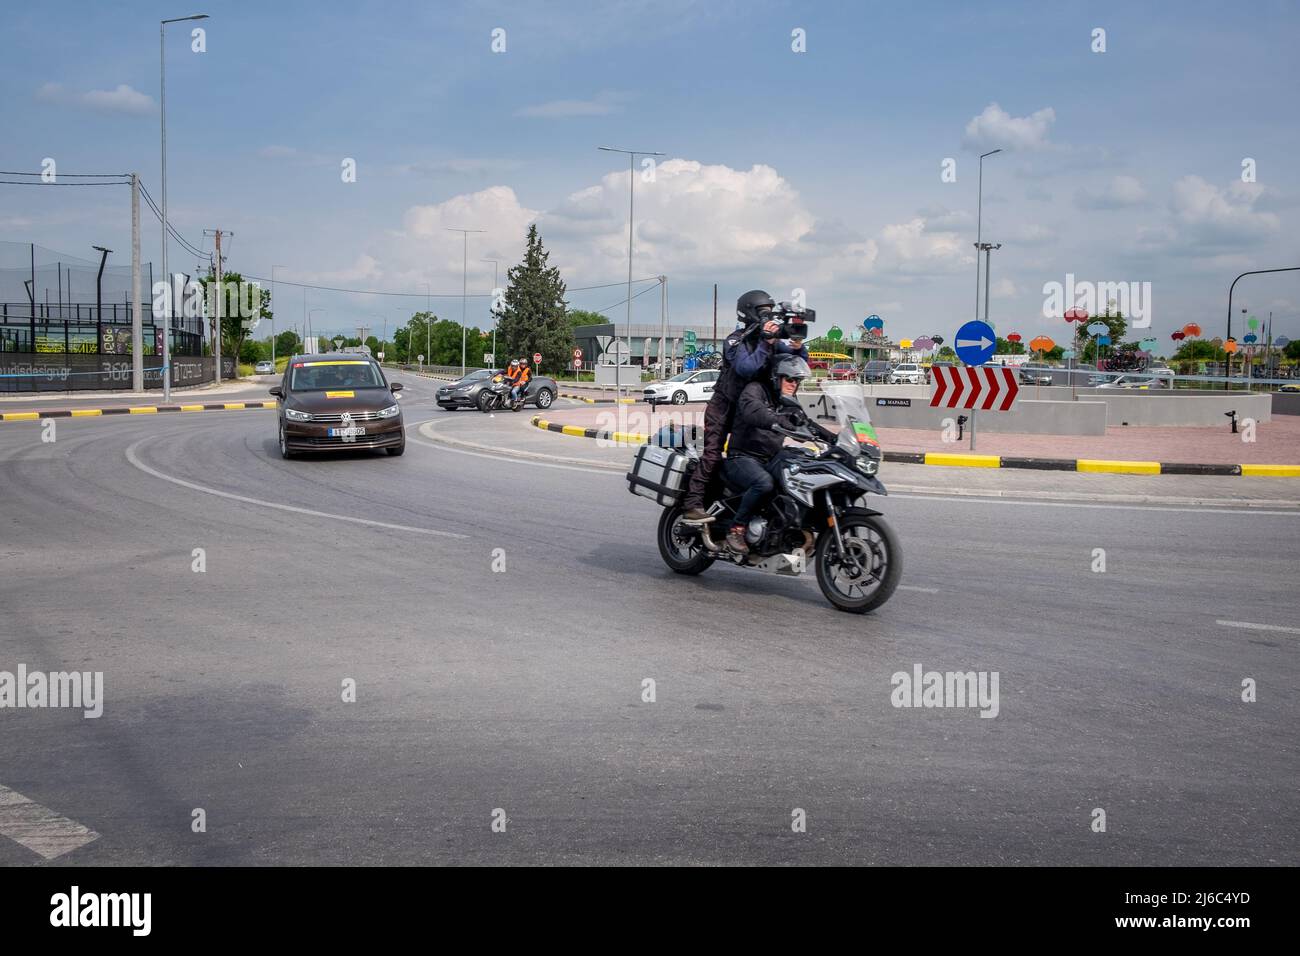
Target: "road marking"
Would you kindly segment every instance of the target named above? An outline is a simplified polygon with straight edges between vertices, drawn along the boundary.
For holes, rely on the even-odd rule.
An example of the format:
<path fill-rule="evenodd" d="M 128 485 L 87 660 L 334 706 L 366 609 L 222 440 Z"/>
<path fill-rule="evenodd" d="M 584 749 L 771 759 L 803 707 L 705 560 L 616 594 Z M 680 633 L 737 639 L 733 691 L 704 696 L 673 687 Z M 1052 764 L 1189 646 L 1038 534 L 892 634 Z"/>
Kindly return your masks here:
<path fill-rule="evenodd" d="M 936 594 L 940 593 L 940 589 L 927 587 L 904 585 L 898 585 L 898 590 L 905 590 L 923 593 Z"/>
<path fill-rule="evenodd" d="M 1019 499 L 1007 497 L 993 497 L 1004 493 L 990 490 L 960 496 L 920 493 L 890 493 L 887 499 L 942 501 L 957 503 L 974 503 L 1022 507 L 1046 507 L 1159 512 L 1172 513 L 1189 513 L 1212 517 L 1223 515 L 1250 515 L 1300 517 L 1300 509 L 1290 510 L 1262 510 L 1254 508 L 1203 507 L 1182 507 L 1117 503 L 1084 503 Z"/>
<path fill-rule="evenodd" d="M 1272 631 L 1293 634 L 1300 634 L 1300 627 L 1294 627 L 1239 621 L 1217 620 L 1216 623 L 1221 626 L 1239 628 L 1253 630 Z"/>
<path fill-rule="evenodd" d="M 128 462 L 138 469 L 152 476 L 202 493 L 263 507 L 311 516 L 388 529 L 456 539 L 468 539 L 468 535 L 444 531 L 383 522 L 351 516 L 332 514 L 311 509 L 258 499 L 211 488 L 162 473 L 141 462 L 134 451 L 149 438 L 144 438 L 127 447 L 125 454 Z"/>
<path fill-rule="evenodd" d="M 0 784 L 0 834 L 31 850 L 47 860 L 51 860 L 96 840 L 100 835 L 93 830 L 62 816 Z"/>

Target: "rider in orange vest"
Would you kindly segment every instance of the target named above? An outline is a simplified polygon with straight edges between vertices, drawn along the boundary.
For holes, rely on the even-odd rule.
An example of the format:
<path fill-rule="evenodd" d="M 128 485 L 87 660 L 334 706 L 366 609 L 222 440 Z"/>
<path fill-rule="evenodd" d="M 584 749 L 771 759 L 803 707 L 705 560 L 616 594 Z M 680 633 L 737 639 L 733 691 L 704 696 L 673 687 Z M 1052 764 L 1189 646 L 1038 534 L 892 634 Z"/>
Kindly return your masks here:
<path fill-rule="evenodd" d="M 517 402 L 526 393 L 528 385 L 531 379 L 531 371 L 529 367 L 527 358 L 522 358 L 518 360 L 518 371 L 517 375 L 513 380 L 514 384 L 511 393 L 512 400 Z"/>

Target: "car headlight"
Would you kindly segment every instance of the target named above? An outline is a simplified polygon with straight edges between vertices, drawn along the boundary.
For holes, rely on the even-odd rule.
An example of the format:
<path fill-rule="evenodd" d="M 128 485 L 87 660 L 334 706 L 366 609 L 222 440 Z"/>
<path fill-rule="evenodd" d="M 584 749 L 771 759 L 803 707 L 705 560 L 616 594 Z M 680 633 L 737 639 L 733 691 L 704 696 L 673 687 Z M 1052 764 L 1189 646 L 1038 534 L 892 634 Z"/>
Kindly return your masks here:
<path fill-rule="evenodd" d="M 311 421 L 311 414 L 290 408 L 286 408 L 285 413 L 287 418 L 292 421 L 305 422 Z"/>
<path fill-rule="evenodd" d="M 389 418 L 394 417 L 401 413 L 399 405 L 395 404 L 377 411 L 377 415 L 381 418 Z"/>
<path fill-rule="evenodd" d="M 878 470 L 879 463 L 876 459 L 865 456 L 859 456 L 856 461 L 856 466 L 861 473 L 868 475 L 875 475 Z"/>

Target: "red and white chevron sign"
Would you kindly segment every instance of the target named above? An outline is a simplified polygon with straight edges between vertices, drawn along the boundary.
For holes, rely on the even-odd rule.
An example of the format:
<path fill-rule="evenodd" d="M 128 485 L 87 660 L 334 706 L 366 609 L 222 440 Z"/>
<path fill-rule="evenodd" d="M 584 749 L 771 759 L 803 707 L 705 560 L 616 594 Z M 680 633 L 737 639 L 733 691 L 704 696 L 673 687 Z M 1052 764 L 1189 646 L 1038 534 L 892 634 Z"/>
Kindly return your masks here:
<path fill-rule="evenodd" d="M 935 384 L 935 390 L 930 403 L 931 407 L 957 408 L 1006 411 L 1010 409 L 1018 393 L 1019 387 L 1015 368 L 996 366 L 963 367 L 943 366 L 932 366 L 931 371 Z"/>

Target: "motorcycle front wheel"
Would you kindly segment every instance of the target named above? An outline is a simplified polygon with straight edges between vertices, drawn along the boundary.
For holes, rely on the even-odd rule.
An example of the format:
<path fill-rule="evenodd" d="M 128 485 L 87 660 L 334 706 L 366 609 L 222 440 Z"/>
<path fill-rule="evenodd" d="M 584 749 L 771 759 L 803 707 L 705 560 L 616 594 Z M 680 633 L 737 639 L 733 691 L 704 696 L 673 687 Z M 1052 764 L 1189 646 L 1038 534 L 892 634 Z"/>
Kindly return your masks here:
<path fill-rule="evenodd" d="M 664 509 L 659 523 L 657 538 L 661 556 L 670 569 L 679 574 L 694 575 L 700 574 L 712 564 L 714 559 L 700 541 L 700 535 L 708 532 L 682 524 L 681 520 L 684 510 L 680 505 Z"/>
<path fill-rule="evenodd" d="M 845 551 L 854 561 L 846 560 L 839 550 L 833 530 L 821 531 L 815 553 L 816 577 L 823 596 L 838 609 L 852 613 L 862 613 L 875 609 L 887 601 L 897 587 L 902 571 L 902 551 L 895 532 L 880 516 L 868 514 L 856 509 L 849 509 L 837 520 Z"/>

